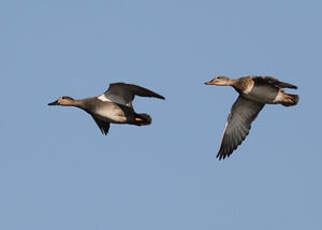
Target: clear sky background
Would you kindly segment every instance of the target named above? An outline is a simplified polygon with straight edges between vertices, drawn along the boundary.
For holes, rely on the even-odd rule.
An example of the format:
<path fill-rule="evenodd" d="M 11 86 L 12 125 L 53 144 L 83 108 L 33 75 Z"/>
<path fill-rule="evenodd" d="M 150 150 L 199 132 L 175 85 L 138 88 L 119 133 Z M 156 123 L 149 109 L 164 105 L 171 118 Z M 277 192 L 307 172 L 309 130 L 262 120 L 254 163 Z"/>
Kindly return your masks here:
<path fill-rule="evenodd" d="M 104 1 L 60 0 L 54 1 L 32 0 L 26 1 L 8 0 L 0 2 L 0 51 L 1 101 L 0 132 L 0 229 L 13 230 L 30 229 L 35 230 L 106 229 L 121 230 L 136 229 L 140 230 L 251 229 L 322 229 L 322 174 L 321 127 L 322 1 L 177 1 L 173 0 L 153 1 L 134 1 L 126 0 Z M 266 106 L 257 118 L 247 139 L 228 160 L 218 161 L 216 156 L 227 115 L 237 95 L 232 88 L 202 85 L 216 75 L 238 77 L 250 74 L 270 75 L 299 86 L 297 91 L 287 90 L 300 95 L 300 102 L 296 107 Z M 152 126 L 140 127 L 125 125 L 112 125 L 108 136 L 103 136 L 90 116 L 81 110 L 63 107 L 48 107 L 47 103 L 64 95 L 80 99 L 104 93 L 109 83 L 119 81 L 134 83 L 151 89 L 166 97 L 166 101 L 137 97 L 134 104 L 137 112 L 149 113 L 153 118 Z"/>

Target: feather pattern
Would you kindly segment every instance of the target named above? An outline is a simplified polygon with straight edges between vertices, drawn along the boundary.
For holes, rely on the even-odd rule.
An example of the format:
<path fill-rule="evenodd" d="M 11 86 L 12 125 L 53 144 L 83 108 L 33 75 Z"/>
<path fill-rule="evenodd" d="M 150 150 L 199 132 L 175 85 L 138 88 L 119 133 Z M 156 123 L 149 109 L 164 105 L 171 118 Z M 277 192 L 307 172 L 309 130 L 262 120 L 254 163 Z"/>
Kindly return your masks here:
<path fill-rule="evenodd" d="M 223 133 L 219 151 L 217 157 L 220 159 L 224 159 L 230 155 L 242 142 L 248 134 L 251 127 L 251 124 L 261 110 L 263 108 L 264 104 L 252 101 L 245 98 L 241 96 L 239 96 L 233 105 L 227 119 Z"/>
<path fill-rule="evenodd" d="M 116 103 L 117 103 L 128 106 L 128 107 L 132 107 L 132 102 L 135 96 L 136 95 L 144 97 L 153 97 L 161 99 L 165 99 L 164 97 L 148 89 L 133 84 L 121 83 L 112 83 L 104 94 L 106 98 Z"/>
<path fill-rule="evenodd" d="M 283 88 L 288 88 L 297 89 L 297 86 L 296 86 L 292 84 L 280 81 L 278 79 L 268 76 L 262 76 L 264 77 L 258 76 L 254 76 L 253 79 L 256 85 L 257 84 L 267 85 L 272 85 L 276 87 Z"/>

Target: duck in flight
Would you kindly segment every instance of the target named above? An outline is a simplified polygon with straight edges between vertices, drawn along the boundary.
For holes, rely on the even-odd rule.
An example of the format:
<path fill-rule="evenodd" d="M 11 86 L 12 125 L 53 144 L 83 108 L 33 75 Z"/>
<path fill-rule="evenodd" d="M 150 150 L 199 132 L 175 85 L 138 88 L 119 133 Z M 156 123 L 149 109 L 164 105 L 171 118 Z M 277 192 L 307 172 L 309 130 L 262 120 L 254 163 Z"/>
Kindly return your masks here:
<path fill-rule="evenodd" d="M 207 85 L 232 86 L 239 94 L 239 96 L 233 105 L 227 119 L 224 129 L 219 151 L 216 157 L 220 160 L 230 156 L 235 149 L 241 144 L 248 134 L 250 130 L 252 121 L 256 118 L 259 112 L 261 111 L 265 104 L 281 104 L 285 106 L 293 106 L 297 104 L 299 100 L 299 96 L 294 94 L 288 94 L 281 88 L 286 88 L 297 89 L 297 86 L 288 83 L 282 82 L 272 77 L 264 76 L 248 76 L 237 79 L 233 79 L 223 76 L 218 76 L 209 81 L 204 83 Z"/>
<path fill-rule="evenodd" d="M 148 89 L 133 84 L 121 83 L 111 83 L 105 93 L 98 96 L 77 100 L 67 96 L 63 96 L 59 98 L 55 101 L 47 104 L 51 106 L 55 105 L 68 106 L 73 106 L 82 109 L 91 115 L 101 131 L 105 136 L 108 132 L 110 127 L 110 123 L 127 124 L 139 126 L 150 125 L 152 121 L 152 119 L 149 115 L 144 113 L 140 114 L 135 112 L 133 107 L 132 102 L 135 96 L 149 97 L 153 97 L 161 99 L 165 99 L 164 97 Z"/>

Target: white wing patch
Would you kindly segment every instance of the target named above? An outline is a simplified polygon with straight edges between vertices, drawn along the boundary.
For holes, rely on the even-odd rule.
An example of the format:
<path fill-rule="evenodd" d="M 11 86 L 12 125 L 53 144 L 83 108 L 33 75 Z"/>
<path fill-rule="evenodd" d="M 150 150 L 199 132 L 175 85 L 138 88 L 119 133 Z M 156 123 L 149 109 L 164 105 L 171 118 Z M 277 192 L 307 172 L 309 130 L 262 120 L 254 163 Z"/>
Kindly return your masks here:
<path fill-rule="evenodd" d="M 251 92 L 254 86 L 254 81 L 249 81 L 248 87 L 242 92 L 247 95 L 248 94 Z"/>
<path fill-rule="evenodd" d="M 104 102 L 113 102 L 111 100 L 107 98 L 104 94 L 101 95 L 96 98 Z"/>

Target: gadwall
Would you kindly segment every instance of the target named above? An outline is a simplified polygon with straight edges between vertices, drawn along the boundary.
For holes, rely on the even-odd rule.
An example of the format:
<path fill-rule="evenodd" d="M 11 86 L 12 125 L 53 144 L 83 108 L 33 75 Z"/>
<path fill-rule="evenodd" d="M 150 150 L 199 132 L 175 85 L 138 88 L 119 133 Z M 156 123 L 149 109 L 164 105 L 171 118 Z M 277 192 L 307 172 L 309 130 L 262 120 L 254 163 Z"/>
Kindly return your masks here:
<path fill-rule="evenodd" d="M 150 90 L 133 84 L 121 83 L 111 83 L 109 87 L 106 92 L 98 96 L 77 100 L 67 96 L 62 96 L 57 100 L 48 104 L 50 105 L 73 106 L 82 109 L 91 115 L 98 126 L 102 133 L 106 135 L 108 132 L 110 127 L 110 123 L 127 124 L 139 126 L 150 125 L 152 120 L 148 114 L 139 114 L 135 112 L 132 103 L 135 95 L 145 97 L 153 97 L 161 99 L 165 99 L 164 97 Z"/>
<path fill-rule="evenodd" d="M 281 88 L 288 88 L 297 89 L 297 86 L 288 83 L 282 82 L 272 77 L 264 76 L 266 77 L 258 76 L 248 76 L 237 79 L 232 79 L 222 76 L 217 76 L 210 81 L 204 83 L 207 85 L 211 85 L 232 86 L 239 94 L 239 96 L 233 105 L 227 119 L 224 129 L 219 151 L 217 157 L 220 160 L 230 156 L 235 149 L 241 144 L 248 134 L 253 120 L 254 120 L 265 104 L 281 104 L 285 106 L 292 106 L 297 104 L 299 99 L 298 95 L 285 93 Z"/>

